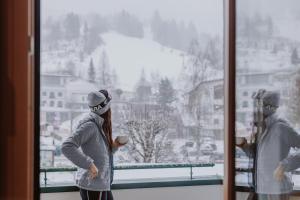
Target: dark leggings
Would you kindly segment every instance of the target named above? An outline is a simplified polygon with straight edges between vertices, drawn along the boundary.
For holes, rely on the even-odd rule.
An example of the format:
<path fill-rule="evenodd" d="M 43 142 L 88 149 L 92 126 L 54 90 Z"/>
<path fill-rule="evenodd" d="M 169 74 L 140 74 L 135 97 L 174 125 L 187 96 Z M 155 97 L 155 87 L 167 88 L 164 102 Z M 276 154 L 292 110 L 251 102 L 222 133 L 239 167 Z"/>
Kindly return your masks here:
<path fill-rule="evenodd" d="M 113 200 L 113 196 L 111 191 L 92 191 L 81 189 L 80 188 L 80 193 L 82 200 Z"/>

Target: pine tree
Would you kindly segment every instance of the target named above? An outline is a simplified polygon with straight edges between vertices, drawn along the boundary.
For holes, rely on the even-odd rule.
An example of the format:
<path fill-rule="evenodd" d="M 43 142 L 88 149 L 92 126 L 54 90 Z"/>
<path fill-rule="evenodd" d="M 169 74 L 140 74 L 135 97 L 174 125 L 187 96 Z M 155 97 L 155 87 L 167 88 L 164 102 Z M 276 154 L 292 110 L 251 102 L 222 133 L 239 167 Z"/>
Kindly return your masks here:
<path fill-rule="evenodd" d="M 76 39 L 80 36 L 80 19 L 78 15 L 73 13 L 68 13 L 65 18 L 64 22 L 65 38 L 69 40 Z"/>
<path fill-rule="evenodd" d="M 189 41 L 193 40 L 197 40 L 198 38 L 198 32 L 196 27 L 194 23 L 192 22 L 190 22 L 187 28 L 187 32 Z"/>
<path fill-rule="evenodd" d="M 88 78 L 89 82 L 95 83 L 96 73 L 95 75 L 95 70 L 93 62 L 93 59 L 91 58 L 88 71 Z"/>
<path fill-rule="evenodd" d="M 192 88 L 188 88 L 190 89 L 194 88 L 194 87 L 206 78 L 208 65 L 208 57 L 206 53 L 206 51 L 204 55 L 203 53 L 200 46 L 198 41 L 196 40 L 192 40 L 190 44 L 189 51 L 188 50 L 189 55 L 188 64 L 187 62 L 189 73 L 189 82 L 191 82 L 191 84 Z"/>
<path fill-rule="evenodd" d="M 132 37 L 142 38 L 144 35 L 143 25 L 142 22 L 140 22 L 138 18 L 133 15 L 129 14 L 127 11 L 123 10 L 123 11 L 119 13 L 115 16 L 115 21 L 114 19 L 115 26 L 114 26 L 116 30 L 117 31 L 122 34 Z"/>
<path fill-rule="evenodd" d="M 84 40 L 83 49 L 84 53 L 88 54 L 88 55 L 92 53 L 97 47 L 103 44 L 103 41 L 99 34 L 93 29 L 90 29 L 86 23 L 84 26 L 84 33 L 83 42 Z"/>
<path fill-rule="evenodd" d="M 274 30 L 274 24 L 272 19 L 269 15 L 266 20 L 267 26 L 267 35 L 265 36 L 269 37 L 273 36 Z"/>
<path fill-rule="evenodd" d="M 119 83 L 119 78 L 115 69 L 113 69 L 111 73 L 111 80 L 112 86 L 117 87 Z"/>
<path fill-rule="evenodd" d="M 149 101 L 152 94 L 151 87 L 151 86 L 147 79 L 146 78 L 145 70 L 143 68 L 141 74 L 140 79 L 137 84 L 136 91 L 136 97 L 137 101 L 144 102 Z"/>
<path fill-rule="evenodd" d="M 46 36 L 46 41 L 50 43 L 48 44 L 53 44 L 55 46 L 59 40 L 61 40 L 63 37 L 63 33 L 61 28 L 61 24 L 57 21 L 52 21 L 51 19 L 51 22 L 47 22 L 50 24 L 47 25 L 48 29 L 48 32 Z"/>
<path fill-rule="evenodd" d="M 217 46 L 218 39 L 216 38 L 211 38 L 213 39 L 209 39 L 208 43 L 207 43 L 204 54 L 204 58 L 208 60 L 212 66 L 212 67 L 221 69 L 220 68 L 222 67 L 221 64 L 222 53 L 219 50 Z"/>
<path fill-rule="evenodd" d="M 159 84 L 159 91 L 157 99 L 158 103 L 164 107 L 170 105 L 175 99 L 175 90 L 174 90 L 172 85 L 169 79 L 168 78 L 164 78 L 163 80 L 162 78 Z"/>
<path fill-rule="evenodd" d="M 74 62 L 70 60 L 66 63 L 65 71 L 66 73 L 74 77 L 76 76 L 76 67 Z"/>
<path fill-rule="evenodd" d="M 115 91 L 119 99 L 121 99 L 121 95 L 123 94 L 123 90 L 121 89 L 116 89 Z"/>
<path fill-rule="evenodd" d="M 101 55 L 98 67 L 98 71 L 97 72 L 98 74 L 97 79 L 100 85 L 100 87 L 105 88 L 111 88 L 113 84 L 112 83 L 113 80 L 112 79 L 116 77 L 112 77 L 111 69 L 110 68 L 109 59 L 105 50 L 104 49 Z"/>
<path fill-rule="evenodd" d="M 155 37 L 157 37 L 157 34 L 160 34 L 158 33 L 162 23 L 162 21 L 159 11 L 156 10 L 154 13 L 154 14 L 151 21 L 151 26 L 152 32 Z"/>
<path fill-rule="evenodd" d="M 298 54 L 297 48 L 294 48 L 292 52 L 291 58 L 291 62 L 294 66 L 295 65 L 300 63 L 300 60 Z"/>
<path fill-rule="evenodd" d="M 83 36 L 84 40 L 86 40 L 88 36 L 89 30 L 89 29 L 88 25 L 86 21 L 84 21 L 83 30 Z"/>

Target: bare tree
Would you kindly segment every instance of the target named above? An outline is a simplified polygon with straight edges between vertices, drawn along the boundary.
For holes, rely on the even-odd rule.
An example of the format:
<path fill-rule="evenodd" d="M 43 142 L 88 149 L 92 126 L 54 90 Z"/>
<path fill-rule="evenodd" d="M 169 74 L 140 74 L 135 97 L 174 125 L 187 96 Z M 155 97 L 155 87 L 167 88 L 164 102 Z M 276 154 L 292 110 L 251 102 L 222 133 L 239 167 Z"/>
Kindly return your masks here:
<path fill-rule="evenodd" d="M 170 125 L 168 122 L 170 117 L 166 110 L 162 109 L 162 106 L 150 104 L 133 103 L 135 104 L 127 104 L 128 110 L 124 113 L 123 119 L 121 123 L 118 127 L 119 131 L 128 136 L 130 141 L 126 147 L 125 146 L 128 159 L 140 163 L 151 163 L 172 162 L 176 162 L 177 157 L 174 151 L 174 146 L 172 142 L 168 141 L 170 130 Z"/>
<path fill-rule="evenodd" d="M 135 120 L 131 120 L 125 123 L 124 130 L 128 135 L 130 139 L 130 142 L 128 146 L 129 154 L 136 162 L 143 162 L 145 163 L 158 162 L 161 153 L 164 149 L 162 148 L 167 136 L 167 125 L 164 121 L 157 119 L 153 119 L 151 120 L 140 120 L 142 121 Z"/>

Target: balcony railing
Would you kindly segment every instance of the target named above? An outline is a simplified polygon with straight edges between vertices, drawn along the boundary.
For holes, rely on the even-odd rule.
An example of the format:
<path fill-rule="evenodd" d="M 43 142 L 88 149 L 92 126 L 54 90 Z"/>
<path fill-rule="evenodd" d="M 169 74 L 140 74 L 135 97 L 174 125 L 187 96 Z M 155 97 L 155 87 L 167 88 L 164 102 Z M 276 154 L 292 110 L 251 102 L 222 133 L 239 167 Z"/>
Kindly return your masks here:
<path fill-rule="evenodd" d="M 138 170 L 133 172 L 135 173 L 139 170 L 156 170 L 161 171 L 160 169 L 171 169 L 167 171 L 174 170 L 181 168 L 183 169 L 184 177 L 180 177 L 182 173 L 178 175 L 178 178 L 168 178 L 160 177 L 162 178 L 144 179 L 143 178 L 136 180 L 118 180 L 113 184 L 113 188 L 117 189 L 136 188 L 159 187 L 181 186 L 202 185 L 217 185 L 222 184 L 222 174 L 215 173 L 213 176 L 200 176 L 194 175 L 202 168 L 211 168 L 215 167 L 215 163 L 201 163 L 197 164 L 159 164 L 125 165 L 119 165 L 114 167 L 114 171 L 123 171 Z M 65 173 L 70 172 L 74 175 L 77 170 L 76 166 L 69 168 L 44 168 L 40 169 L 41 179 L 41 192 L 51 192 L 72 191 L 76 190 L 75 181 L 67 183 L 57 184 L 50 183 L 49 173 Z M 143 171 L 143 174 L 148 173 L 147 171 L 145 172 Z M 176 176 L 177 174 L 173 174 Z"/>

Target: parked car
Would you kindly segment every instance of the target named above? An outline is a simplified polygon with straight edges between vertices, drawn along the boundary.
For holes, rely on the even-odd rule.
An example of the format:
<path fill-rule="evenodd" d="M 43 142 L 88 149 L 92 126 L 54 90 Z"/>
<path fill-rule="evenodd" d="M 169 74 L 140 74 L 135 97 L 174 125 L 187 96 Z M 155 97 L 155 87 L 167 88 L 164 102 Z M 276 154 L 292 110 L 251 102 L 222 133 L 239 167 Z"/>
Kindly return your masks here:
<path fill-rule="evenodd" d="M 200 147 L 200 151 L 205 155 L 211 155 L 212 154 L 214 150 L 211 144 L 202 144 Z"/>
<path fill-rule="evenodd" d="M 214 150 L 218 149 L 217 148 L 216 143 L 215 145 L 215 140 L 211 137 L 204 137 L 202 140 L 202 144 L 207 144 L 211 145 L 211 146 L 213 149 Z"/>

